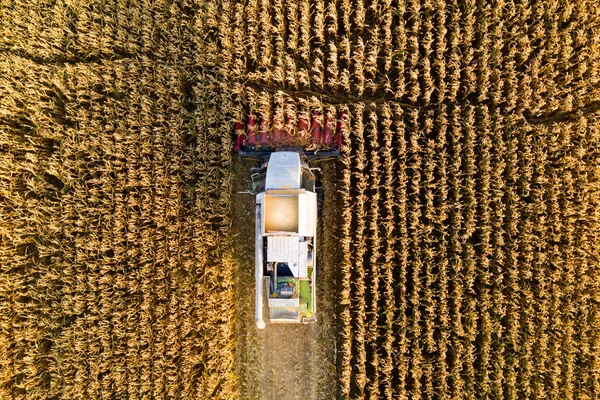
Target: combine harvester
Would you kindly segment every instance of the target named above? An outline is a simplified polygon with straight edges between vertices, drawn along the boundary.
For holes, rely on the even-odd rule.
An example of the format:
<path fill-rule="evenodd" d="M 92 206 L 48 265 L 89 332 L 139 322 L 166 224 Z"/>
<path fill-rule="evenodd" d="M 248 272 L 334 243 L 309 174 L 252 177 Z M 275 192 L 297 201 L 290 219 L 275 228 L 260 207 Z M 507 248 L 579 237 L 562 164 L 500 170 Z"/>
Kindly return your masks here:
<path fill-rule="evenodd" d="M 308 164 L 309 159 L 335 159 L 341 156 L 344 122 L 343 112 L 337 119 L 327 115 L 323 117 L 314 112 L 309 126 L 307 119 L 300 118 L 297 125 L 290 122 L 292 118 L 287 118 L 286 123 L 280 125 L 276 120 L 272 129 L 263 121 L 257 122 L 257 117 L 251 114 L 246 124 L 236 123 L 235 149 L 239 156 L 263 161 L 261 166 L 253 169 L 248 191 L 255 196 L 255 239 L 256 325 L 262 330 L 267 323 L 309 323 L 316 322 L 317 220 L 320 203 L 320 188 L 315 174 L 320 168 L 311 168 Z M 263 312 L 263 304 L 266 300 L 268 312 Z"/>

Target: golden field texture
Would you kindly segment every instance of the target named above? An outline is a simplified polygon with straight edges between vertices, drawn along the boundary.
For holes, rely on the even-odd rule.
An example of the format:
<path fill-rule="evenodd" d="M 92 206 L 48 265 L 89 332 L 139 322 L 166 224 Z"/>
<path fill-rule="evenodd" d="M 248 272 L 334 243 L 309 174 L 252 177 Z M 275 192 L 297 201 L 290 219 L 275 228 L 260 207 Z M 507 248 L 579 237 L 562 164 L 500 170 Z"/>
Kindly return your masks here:
<path fill-rule="evenodd" d="M 267 118 L 279 114 L 299 115 L 311 110 L 346 110 L 346 156 L 336 172 L 324 178 L 337 182 L 339 216 L 337 223 L 338 291 L 332 295 L 339 304 L 336 344 L 338 385 L 334 396 L 345 398 L 597 398 L 600 394 L 600 207 L 600 30 L 600 13 L 593 2 L 453 1 L 249 1 L 244 3 L 222 2 L 213 8 L 215 34 L 221 57 L 215 66 L 228 83 L 242 116 L 250 109 Z"/>
<path fill-rule="evenodd" d="M 203 74 L 201 49 L 202 14 L 199 5 L 121 1 L 111 2 L 2 2 L 0 16 L 2 57 L 0 63 L 0 218 L 0 398 L 197 398 L 232 397 L 234 392 L 233 287 L 234 264 L 229 238 L 230 154 L 221 149 L 230 147 L 229 121 L 221 117 L 228 100 Z"/>
<path fill-rule="evenodd" d="M 236 254 L 236 247 L 251 251 L 235 226 L 241 206 L 234 206 L 232 123 L 254 111 L 262 118 L 289 115 L 295 119 L 314 110 L 346 111 L 345 157 L 338 165 L 325 168 L 327 218 L 321 229 L 327 291 L 318 292 L 325 304 L 320 323 L 330 326 L 323 358 L 334 364 L 336 384 L 323 398 L 445 399 L 484 398 L 592 399 L 600 397 L 600 12 L 595 1 L 491 1 L 457 0 L 357 1 L 260 0 L 200 2 L 135 0 L 35 2 L 0 1 L 0 398 L 269 398 L 249 389 L 262 372 L 243 367 L 259 357 L 252 323 L 244 304 L 253 303 L 252 290 L 240 289 L 240 277 L 253 279 Z M 247 301 L 235 297 L 238 289 L 248 296 Z"/>

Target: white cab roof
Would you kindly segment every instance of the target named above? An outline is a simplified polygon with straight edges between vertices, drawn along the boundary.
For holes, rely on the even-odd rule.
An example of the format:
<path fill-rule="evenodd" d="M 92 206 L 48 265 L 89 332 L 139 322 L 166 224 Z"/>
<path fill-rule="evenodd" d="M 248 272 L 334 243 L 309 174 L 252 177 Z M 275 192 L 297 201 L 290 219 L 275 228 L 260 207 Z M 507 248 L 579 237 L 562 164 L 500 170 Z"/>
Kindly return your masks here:
<path fill-rule="evenodd" d="M 299 153 L 293 152 L 276 152 L 271 154 L 268 163 L 266 178 L 266 190 L 277 189 L 299 189 L 301 185 L 301 166 Z"/>

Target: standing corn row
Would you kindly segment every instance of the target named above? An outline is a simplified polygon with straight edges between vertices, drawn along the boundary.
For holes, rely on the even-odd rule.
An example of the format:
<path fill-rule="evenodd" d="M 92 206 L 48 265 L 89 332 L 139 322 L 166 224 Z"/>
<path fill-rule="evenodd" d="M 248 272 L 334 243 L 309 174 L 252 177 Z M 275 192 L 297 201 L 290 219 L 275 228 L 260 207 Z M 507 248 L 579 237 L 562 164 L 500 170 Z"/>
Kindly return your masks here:
<path fill-rule="evenodd" d="M 353 112 L 354 118 L 352 127 L 354 136 L 353 147 L 355 154 L 353 180 L 356 190 L 354 209 L 355 220 L 354 225 L 354 231 L 357 238 L 353 250 L 354 255 L 352 287 L 354 287 L 352 301 L 355 306 L 352 315 L 354 347 L 353 352 L 353 367 L 356 389 L 360 396 L 364 396 L 367 383 L 366 364 L 366 331 L 365 327 L 366 313 L 366 295 L 365 254 L 367 250 L 365 241 L 367 197 L 366 193 L 367 185 L 366 156 L 363 118 L 365 106 L 360 103 Z"/>
<path fill-rule="evenodd" d="M 536 301 L 539 307 L 534 318 L 535 325 L 533 337 L 535 338 L 533 363 L 534 377 L 531 383 L 536 395 L 542 398 L 547 397 L 546 374 L 538 371 L 544 371 L 547 360 L 549 336 L 549 282 L 547 278 L 548 272 L 548 253 L 546 248 L 548 219 L 547 196 L 547 189 L 549 182 L 546 175 L 547 158 L 546 154 L 548 133 L 546 127 L 541 127 L 536 133 L 537 140 L 533 147 L 532 199 L 536 221 L 533 228 L 534 259 L 533 264 L 533 287 L 535 291 Z"/>
<path fill-rule="evenodd" d="M 470 399 L 475 397 L 476 385 L 475 369 L 476 353 L 476 343 L 478 330 L 477 301 L 477 294 L 475 285 L 476 269 L 475 251 L 472 241 L 476 228 L 477 218 L 476 213 L 477 207 L 475 173 L 475 166 L 474 162 L 476 133 L 474 128 L 475 120 L 475 111 L 473 106 L 467 106 L 464 110 L 465 127 L 464 136 L 464 167 L 465 181 L 463 201 L 464 213 L 464 229 L 462 233 L 463 247 L 463 256 L 465 295 L 465 303 L 462 311 L 465 321 L 465 347 L 464 364 L 465 396 Z"/>
<path fill-rule="evenodd" d="M 379 56 L 383 65 L 381 73 L 383 81 L 382 84 L 383 93 L 387 96 L 393 95 L 393 88 L 391 78 L 393 63 L 393 36 L 392 27 L 394 18 L 393 14 L 395 10 L 392 7 L 392 0 L 383 0 L 381 3 L 381 24 L 380 41 L 381 43 Z"/>
<path fill-rule="evenodd" d="M 464 354 L 464 345 L 462 341 L 464 334 L 464 328 L 462 318 L 462 311 L 464 296 L 464 277 L 462 259 L 463 244 L 461 238 L 464 217 L 459 206 L 462 202 L 463 195 L 462 190 L 463 181 L 462 176 L 462 144 L 463 132 L 459 122 L 461 109 L 451 109 L 449 115 L 449 131 L 450 135 L 448 179 L 450 184 L 449 193 L 449 202 L 451 206 L 449 218 L 449 258 L 451 266 L 452 281 L 451 290 L 451 312 L 452 316 L 451 325 L 452 333 L 450 345 L 454 350 L 454 356 L 450 365 L 451 398 L 456 398 L 461 396 L 463 389 L 463 380 L 461 375 L 462 361 Z"/>
<path fill-rule="evenodd" d="M 437 351 L 437 345 L 435 337 L 435 326 L 438 312 L 435 291 L 436 276 L 434 274 L 434 267 L 436 256 L 437 239 L 435 238 L 434 227 L 435 219 L 434 194 L 437 188 L 434 176 L 436 161 L 434 134 L 434 118 L 433 111 L 427 111 L 423 125 L 423 132 L 425 139 L 423 154 L 422 185 L 423 201 L 422 235 L 423 239 L 422 246 L 423 277 L 418 278 L 424 283 L 423 292 L 423 297 L 417 307 L 423 308 L 423 336 L 422 341 L 424 346 L 423 353 L 427 355 L 424 359 L 424 396 L 431 399 L 434 391 L 433 374 L 433 365 L 429 356 Z"/>
<path fill-rule="evenodd" d="M 438 253 L 437 257 L 438 269 L 438 312 L 436 318 L 439 328 L 439 335 L 437 340 L 438 356 L 434 366 L 434 373 L 437 378 L 435 390 L 442 399 L 450 397 L 449 388 L 449 375 L 447 362 L 449 342 L 451 334 L 450 329 L 450 311 L 449 302 L 450 298 L 448 277 L 449 273 L 448 231 L 449 217 L 448 208 L 449 189 L 448 184 L 447 165 L 448 159 L 446 138 L 448 123 L 445 106 L 443 107 L 436 117 L 435 125 L 437 130 L 437 136 L 435 146 L 437 163 L 436 170 L 438 178 L 438 188 L 436 196 L 437 206 L 434 224 L 434 228 L 438 233 Z"/>
<path fill-rule="evenodd" d="M 506 163 L 506 146 L 501 129 L 503 120 L 497 109 L 492 116 L 491 136 L 493 152 L 491 156 L 491 176 L 490 180 L 491 190 L 491 240 L 492 252 L 491 261 L 492 319 L 494 323 L 492 327 L 492 382 L 491 395 L 499 398 L 503 396 L 504 373 L 506 366 L 505 354 L 506 348 L 504 341 L 506 329 L 500 322 L 506 319 L 506 302 L 505 298 L 506 286 L 506 273 L 505 268 L 506 258 L 504 251 L 506 233 L 504 223 L 506 216 L 506 206 L 503 201 L 506 188 L 504 174 Z M 494 97 L 494 91 L 490 94 Z"/>
<path fill-rule="evenodd" d="M 342 329 L 341 340 L 340 383 L 340 393 L 341 397 L 346 399 L 350 398 L 352 375 L 352 340 L 351 311 L 350 309 L 352 292 L 351 294 L 352 261 L 350 249 L 351 249 L 352 227 L 352 197 L 350 192 L 352 181 L 352 173 L 349 155 L 351 154 L 352 142 L 352 137 L 350 134 L 346 139 L 345 157 L 342 162 L 344 166 L 342 172 L 342 189 L 341 193 L 343 206 L 341 234 L 341 246 L 342 256 L 340 276 L 341 276 L 341 290 L 340 294 Z"/>
<path fill-rule="evenodd" d="M 408 204 L 407 214 L 409 257 L 408 269 L 412 289 L 408 295 L 412 316 L 408 322 L 411 330 L 410 351 L 411 356 L 409 378 L 412 382 L 412 388 L 410 392 L 410 397 L 419 399 L 422 395 L 423 360 L 422 347 L 422 341 L 421 298 L 422 294 L 421 279 L 422 257 L 420 249 L 422 240 L 421 207 L 421 189 L 422 165 L 420 135 L 421 133 L 418 128 L 418 114 L 415 110 L 407 115 L 407 127 L 409 131 L 409 141 L 407 150 L 411 159 L 406 167 L 411 178 L 407 186 Z"/>
<path fill-rule="evenodd" d="M 546 367 L 550 377 L 548 384 L 547 393 L 549 398 L 558 398 L 561 385 L 561 367 L 560 363 L 561 345 L 560 338 L 563 332 L 561 303 L 563 292 L 561 286 L 561 282 L 563 278 L 563 255 L 559 245 L 564 227 L 562 217 L 560 200 L 563 187 L 561 180 L 562 168 L 551 172 L 549 180 L 548 199 L 548 209 L 549 219 L 548 223 L 550 227 L 548 249 L 549 255 L 548 262 L 555 266 L 550 275 L 551 280 L 549 314 L 553 321 L 550 330 L 550 335 L 548 347 L 548 361 Z M 557 126 L 549 131 L 548 150 L 550 154 L 556 154 L 562 150 L 558 140 L 561 127 Z"/>
<path fill-rule="evenodd" d="M 423 21 L 422 34 L 419 34 L 420 38 L 419 42 L 422 44 L 422 58 L 420 61 L 420 66 L 422 69 L 421 77 L 422 83 L 422 104 L 425 106 L 429 105 L 435 88 L 431 70 L 432 46 L 434 42 L 434 36 L 433 32 L 434 28 L 434 8 L 431 0 L 428 0 L 423 3 Z"/>
<path fill-rule="evenodd" d="M 298 15 L 299 11 L 299 5 L 297 1 L 287 1 L 285 7 L 286 15 L 285 15 L 287 30 L 286 29 L 287 39 L 284 44 L 286 49 L 284 57 L 285 57 L 285 64 L 284 68 L 285 72 L 286 86 L 297 90 L 297 60 L 293 55 L 298 54 L 299 38 L 299 19 Z"/>
<path fill-rule="evenodd" d="M 312 2 L 312 8 L 311 12 L 312 18 L 311 52 L 310 67 L 310 80 L 317 88 L 322 89 L 323 87 L 325 77 L 324 56 L 324 52 L 322 48 L 325 44 L 325 9 L 324 0 L 320 0 Z"/>
<path fill-rule="evenodd" d="M 399 106 L 392 107 L 392 116 L 394 137 L 391 143 L 395 143 L 393 155 L 397 160 L 398 168 L 395 177 L 397 181 L 394 191 L 394 205 L 393 209 L 397 226 L 398 233 L 397 240 L 394 244 L 395 254 L 394 260 L 397 266 L 393 272 L 394 282 L 398 282 L 398 286 L 394 292 L 396 303 L 393 328 L 397 333 L 395 340 L 397 348 L 394 361 L 394 377 L 397 383 L 397 391 L 399 399 L 406 399 L 410 397 L 407 388 L 407 380 L 409 379 L 410 363 L 409 351 L 410 339 L 407 312 L 409 306 L 407 285 L 410 258 L 410 246 L 408 226 L 409 208 L 407 160 L 411 157 L 408 151 L 409 144 L 406 138 L 406 126 L 403 111 Z"/>
<path fill-rule="evenodd" d="M 383 329 L 383 338 L 381 368 L 381 381 L 382 391 L 381 396 L 388 399 L 392 397 L 394 362 L 394 320 L 396 312 L 394 289 L 394 277 L 393 273 L 394 247 L 395 243 L 394 236 L 395 232 L 394 215 L 395 198 L 394 193 L 394 170 L 396 166 L 392 151 L 393 147 L 393 111 L 389 104 L 385 104 L 381 113 L 381 124 L 384 137 L 381 149 L 381 159 L 383 178 L 383 200 L 384 206 L 382 211 L 383 227 L 383 260 L 382 269 L 383 293 L 382 306 L 385 322 Z"/>
<path fill-rule="evenodd" d="M 420 1 L 414 0 L 409 0 L 407 10 L 407 19 L 413 24 L 407 28 L 406 51 L 408 55 L 403 73 L 408 76 L 406 78 L 406 91 L 408 101 L 414 104 L 419 101 L 421 94 L 421 90 L 419 80 L 419 63 L 420 59 L 419 42 L 421 23 L 420 12 L 421 14 L 421 5 Z"/>
<path fill-rule="evenodd" d="M 405 71 L 407 60 L 406 52 L 407 44 L 407 29 L 405 21 L 406 17 L 406 4 L 402 1 L 392 5 L 396 6 L 398 16 L 394 18 L 394 28 L 392 30 L 392 47 L 394 51 L 392 59 L 392 69 L 391 76 L 393 80 L 392 85 L 392 89 L 394 93 L 394 99 L 398 100 L 403 98 L 406 94 L 406 82 Z"/>
<path fill-rule="evenodd" d="M 490 385 L 491 355 L 492 347 L 491 342 L 492 328 L 491 311 L 492 307 L 490 290 L 491 282 L 491 257 L 492 253 L 491 240 L 492 233 L 491 228 L 491 196 L 490 192 L 491 180 L 491 154 L 492 150 L 491 129 L 491 121 L 487 107 L 481 106 L 476 117 L 481 128 L 478 136 L 477 147 L 478 181 L 477 200 L 477 210 L 479 230 L 478 271 L 476 278 L 479 286 L 478 310 L 480 331 L 478 339 L 479 350 L 478 361 L 479 370 L 476 377 L 478 384 L 476 390 L 477 395 L 490 396 Z"/>
<path fill-rule="evenodd" d="M 519 206 L 521 213 L 519 220 L 519 249 L 520 257 L 519 262 L 520 304 L 519 304 L 521 328 L 519 344 L 519 351 L 520 357 L 524 357 L 520 363 L 519 373 L 517 377 L 517 386 L 523 388 L 523 395 L 532 396 L 532 376 L 534 372 L 532 362 L 535 328 L 533 320 L 535 316 L 533 306 L 535 299 L 534 294 L 531 288 L 533 279 L 534 245 L 533 241 L 534 237 L 533 230 L 534 220 L 533 216 L 535 211 L 532 201 L 533 156 L 532 151 L 532 138 L 527 133 L 526 128 L 522 128 L 520 141 L 517 150 L 521 168 L 521 173 L 516 183 L 520 196 Z M 522 385 L 525 381 L 530 382 L 526 385 Z"/>
<path fill-rule="evenodd" d="M 507 353 L 517 354 L 520 350 L 518 333 L 520 329 L 518 295 L 520 287 L 519 282 L 518 242 L 519 230 L 518 224 L 520 213 L 518 206 L 519 197 L 516 186 L 516 179 L 520 173 L 517 151 L 518 140 L 515 135 L 507 139 L 506 146 L 506 159 L 505 178 L 507 187 L 506 192 L 506 216 L 505 221 L 506 241 L 505 262 L 507 294 L 506 326 L 506 334 L 507 342 L 506 349 Z M 516 392 L 515 394 L 518 363 L 518 357 L 506 359 L 506 367 L 504 372 L 505 380 L 505 395 L 510 398 L 517 398 Z M 509 119 L 505 122 L 507 126 L 514 124 L 514 120 Z"/>
<path fill-rule="evenodd" d="M 366 11 L 366 17 L 372 21 L 373 21 L 371 27 L 365 33 L 367 37 L 365 42 L 364 59 L 364 68 L 363 72 L 365 76 L 365 87 L 368 93 L 372 95 L 376 93 L 379 86 L 377 81 L 378 77 L 378 65 L 381 46 L 380 39 L 381 10 L 378 1 L 373 1 Z"/>
<path fill-rule="evenodd" d="M 311 12 L 310 6 L 311 2 L 308 0 L 299 0 L 298 13 L 299 17 L 298 54 L 298 83 L 299 89 L 306 89 L 310 88 L 310 79 L 309 72 L 311 60 L 311 24 L 310 20 Z"/>
<path fill-rule="evenodd" d="M 370 278 L 371 283 L 367 296 L 370 300 L 367 313 L 367 357 L 369 369 L 368 397 L 375 399 L 380 397 L 380 362 L 378 341 L 380 340 L 379 329 L 380 300 L 381 270 L 381 241 L 379 232 L 380 226 L 380 201 L 381 197 L 380 190 L 380 159 L 378 141 L 378 117 L 375 109 L 369 109 L 367 113 L 366 140 L 370 145 L 368 151 L 370 163 L 369 180 L 368 179 L 369 204 L 367 212 L 368 225 L 367 229 L 368 233 L 367 238 L 369 256 L 366 270 Z"/>

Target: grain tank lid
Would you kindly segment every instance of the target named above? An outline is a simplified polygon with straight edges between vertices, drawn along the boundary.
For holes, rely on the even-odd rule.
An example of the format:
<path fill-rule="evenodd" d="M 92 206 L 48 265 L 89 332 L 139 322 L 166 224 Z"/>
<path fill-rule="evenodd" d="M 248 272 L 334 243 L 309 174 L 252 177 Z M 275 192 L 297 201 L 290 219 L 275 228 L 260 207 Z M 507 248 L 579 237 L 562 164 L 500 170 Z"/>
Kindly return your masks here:
<path fill-rule="evenodd" d="M 295 152 L 276 152 L 271 154 L 268 163 L 266 178 L 266 190 L 279 189 L 299 189 L 301 186 L 301 164 L 299 154 Z"/>

